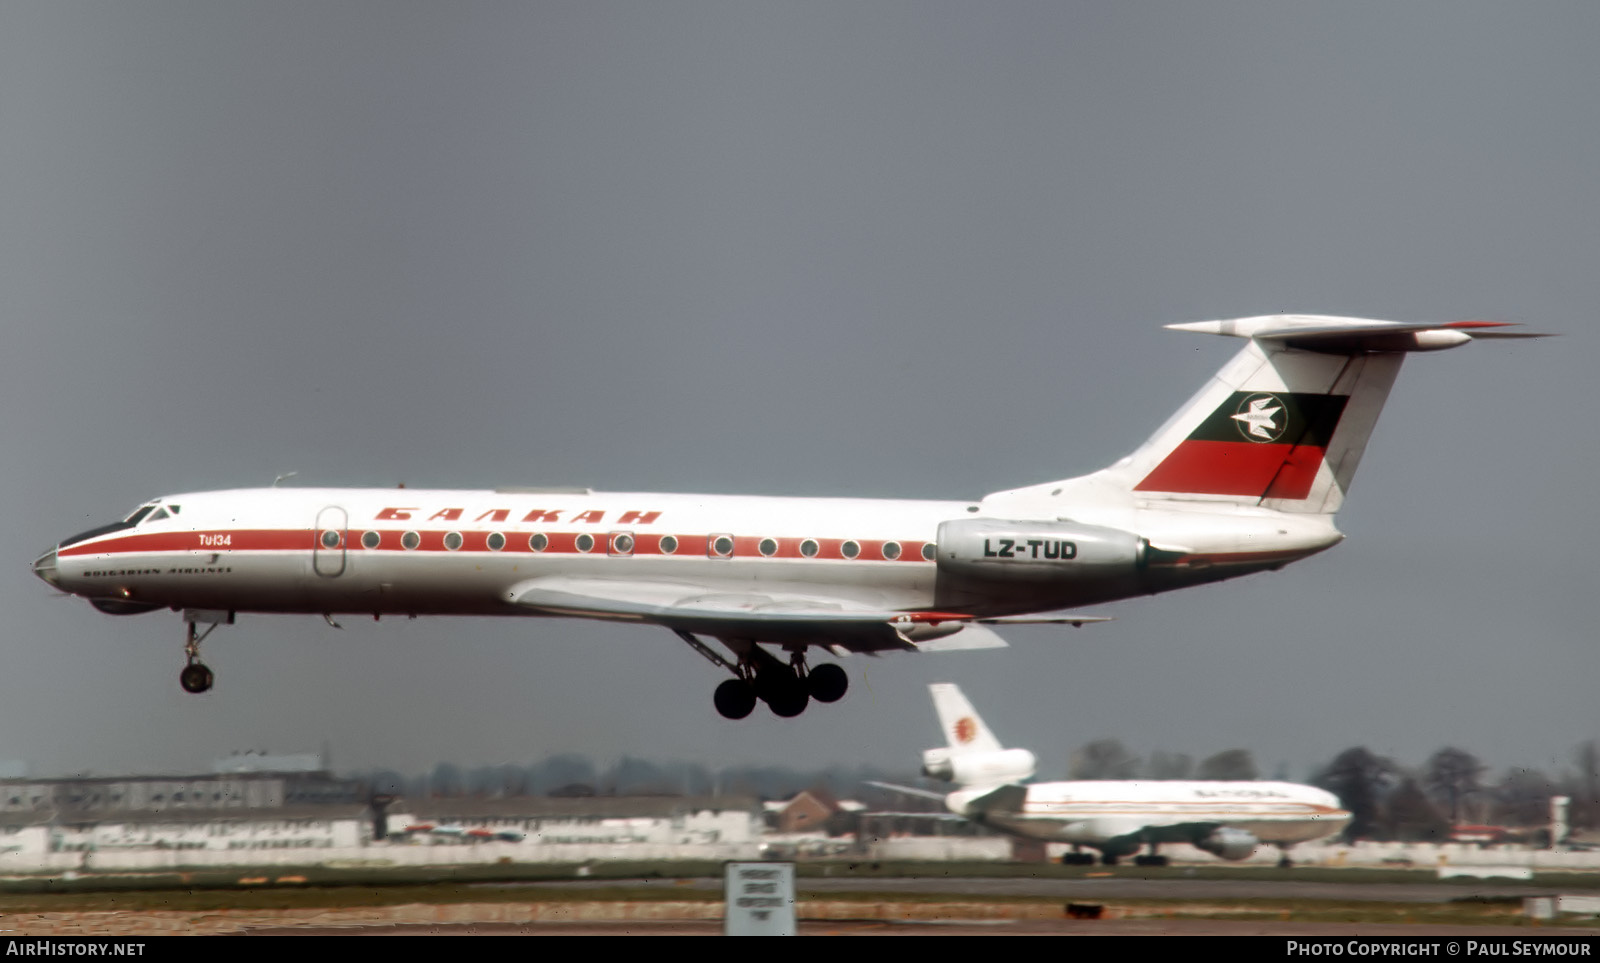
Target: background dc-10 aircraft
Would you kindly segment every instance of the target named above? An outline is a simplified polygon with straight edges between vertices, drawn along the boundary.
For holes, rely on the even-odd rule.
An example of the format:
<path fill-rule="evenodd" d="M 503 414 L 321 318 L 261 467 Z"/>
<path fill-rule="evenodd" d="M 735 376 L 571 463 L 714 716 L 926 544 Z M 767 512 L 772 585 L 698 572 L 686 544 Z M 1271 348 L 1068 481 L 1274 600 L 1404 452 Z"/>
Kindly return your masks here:
<path fill-rule="evenodd" d="M 1457 347 L 1479 337 L 1517 337 L 1495 322 L 1415 324 L 1313 316 L 1269 316 L 1169 326 L 1248 340 L 1242 350 L 1142 446 L 1110 467 L 1085 476 L 996 493 L 974 502 L 752 497 L 530 489 L 479 491 L 266 488 L 171 495 L 150 501 L 119 522 L 68 538 L 33 562 L 36 575 L 112 615 L 180 609 L 188 629 L 181 685 L 192 693 L 210 689 L 214 674 L 199 659 L 200 641 L 240 611 L 336 614 L 569 616 L 664 626 L 732 676 L 715 690 L 715 706 L 726 718 L 744 718 L 760 699 L 781 717 L 798 715 L 811 699 L 834 702 L 847 691 L 847 675 L 835 664 L 807 665 L 812 645 L 837 655 L 1004 646 L 990 623 L 1098 621 L 1062 610 L 1275 569 L 1333 546 L 1343 538 L 1333 522 L 1405 353 Z M 731 660 L 702 639 L 720 640 Z"/>
<path fill-rule="evenodd" d="M 885 788 L 941 800 L 952 813 L 1006 833 L 1036 839 L 1075 844 L 1062 861 L 1069 864 L 1094 863 L 1093 856 L 1076 850 L 1082 845 L 1101 851 L 1101 861 L 1109 866 L 1147 846 L 1148 852 L 1135 858 L 1138 865 L 1166 865 L 1168 859 L 1157 852 L 1161 843 L 1187 843 L 1227 860 L 1247 859 L 1262 842 L 1276 845 L 1284 852 L 1279 865 L 1290 866 L 1289 847 L 1339 832 L 1351 818 L 1334 795 L 1317 787 L 1274 781 L 1168 780 L 1085 780 L 1024 784 L 1036 772 L 1035 756 L 1026 749 L 1004 749 L 956 685 L 935 683 L 930 689 L 948 746 L 924 752 L 923 774 L 956 785 L 948 795 L 875 782 Z"/>

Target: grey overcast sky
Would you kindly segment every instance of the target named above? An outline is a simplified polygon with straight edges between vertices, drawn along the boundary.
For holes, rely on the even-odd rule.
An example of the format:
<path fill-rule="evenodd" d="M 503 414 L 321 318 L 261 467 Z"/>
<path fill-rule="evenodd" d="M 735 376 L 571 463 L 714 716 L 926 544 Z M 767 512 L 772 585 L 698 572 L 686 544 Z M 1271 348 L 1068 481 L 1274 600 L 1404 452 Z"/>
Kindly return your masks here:
<path fill-rule="evenodd" d="M 5 672 L 0 673 L 0 754 L 40 773 L 194 770 L 235 749 L 331 750 L 337 768 L 522 763 L 561 751 L 723 764 L 911 766 L 938 739 L 926 683 L 960 682 L 1006 742 L 1035 749 L 1051 776 L 1084 741 L 1115 735 L 1138 754 L 1251 748 L 1264 770 L 1298 777 L 1353 744 L 1414 764 L 1452 743 L 1494 765 L 1562 769 L 1577 742 L 1600 737 L 1595 601 L 1595 312 L 1600 296 L 1600 6 L 1592 3 L 968 2 L 97 2 L 9 0 L 0 5 L 0 393 Z M 792 720 L 722 721 L 710 705 L 718 673 L 665 630 L 536 620 L 349 621 L 342 633 L 311 617 L 247 616 L 206 643 L 219 685 L 203 699 L 178 689 L 182 625 L 171 612 L 117 620 L 52 594 L 27 568 L 38 551 L 161 493 L 264 484 L 293 469 L 299 483 L 460 487 L 580 483 L 601 489 L 960 498 L 1094 470 L 1133 448 L 1239 347 L 1234 341 L 1161 330 L 1162 323 L 1282 311 L 1418 320 L 1510 319 L 1564 338 L 1468 348 L 1408 361 L 1341 517 L 1345 544 L 1282 572 L 1100 609 L 1118 620 L 1077 630 L 1017 629 L 1006 651 L 847 660 L 855 686 L 845 701 Z"/>

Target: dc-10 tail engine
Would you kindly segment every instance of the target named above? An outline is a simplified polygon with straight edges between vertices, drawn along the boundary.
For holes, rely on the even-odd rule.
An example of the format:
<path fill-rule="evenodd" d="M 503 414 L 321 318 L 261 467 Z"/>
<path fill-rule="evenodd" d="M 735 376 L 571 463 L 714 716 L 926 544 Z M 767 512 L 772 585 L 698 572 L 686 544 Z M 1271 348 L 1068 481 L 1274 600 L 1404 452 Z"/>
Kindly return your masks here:
<path fill-rule="evenodd" d="M 1032 776 L 1036 769 L 1036 759 L 1033 753 L 1025 749 L 1008 749 L 995 752 L 960 752 L 947 748 L 935 748 L 924 751 L 922 772 L 925 776 L 963 786 L 986 785 L 998 785 L 1020 782 Z"/>

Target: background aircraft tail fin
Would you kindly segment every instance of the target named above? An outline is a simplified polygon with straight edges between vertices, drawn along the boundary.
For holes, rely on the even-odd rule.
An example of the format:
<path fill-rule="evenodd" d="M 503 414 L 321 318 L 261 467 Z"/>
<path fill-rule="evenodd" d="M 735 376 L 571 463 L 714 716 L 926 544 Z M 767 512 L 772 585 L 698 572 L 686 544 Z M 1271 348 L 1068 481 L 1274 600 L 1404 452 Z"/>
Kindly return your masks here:
<path fill-rule="evenodd" d="M 951 754 L 1000 752 L 1003 748 L 956 684 L 936 683 L 929 686 Z"/>

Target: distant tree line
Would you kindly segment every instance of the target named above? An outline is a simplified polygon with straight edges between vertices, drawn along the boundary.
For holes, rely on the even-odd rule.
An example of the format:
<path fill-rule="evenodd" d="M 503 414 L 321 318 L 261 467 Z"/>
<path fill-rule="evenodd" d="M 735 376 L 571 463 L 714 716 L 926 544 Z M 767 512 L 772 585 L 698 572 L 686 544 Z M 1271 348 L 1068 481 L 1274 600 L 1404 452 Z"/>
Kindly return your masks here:
<path fill-rule="evenodd" d="M 1571 766 L 1553 775 L 1537 769 L 1513 767 L 1491 782 L 1487 768 L 1471 753 L 1456 747 L 1441 748 L 1418 769 L 1406 768 L 1361 746 L 1347 749 L 1316 770 L 1309 781 L 1334 793 L 1353 817 L 1343 836 L 1349 840 L 1439 841 L 1449 837 L 1453 825 L 1484 824 L 1541 831 L 1548 823 L 1552 796 L 1570 796 L 1568 820 L 1572 829 L 1600 829 L 1600 745 L 1591 739 L 1572 751 Z M 373 793 L 425 798 L 624 795 L 749 796 L 764 800 L 788 799 L 803 790 L 819 790 L 839 799 L 856 798 L 880 808 L 920 811 L 939 809 L 939 802 L 895 794 L 866 784 L 875 781 L 935 789 L 949 788 L 904 771 L 836 767 L 819 771 L 773 766 L 734 766 L 715 768 L 693 763 L 658 763 L 627 755 L 605 766 L 580 754 L 555 754 L 532 764 L 468 767 L 442 761 L 425 775 L 406 776 L 388 769 L 360 774 Z M 1070 758 L 1067 775 L 1073 779 L 1193 779 L 1251 780 L 1263 778 L 1249 749 L 1228 749 L 1197 761 L 1185 754 L 1155 752 L 1143 760 L 1114 739 L 1102 739 L 1082 745 Z"/>
<path fill-rule="evenodd" d="M 1572 829 L 1600 829 L 1600 745 L 1591 739 L 1573 750 L 1571 767 L 1553 775 L 1537 769 L 1512 767 L 1495 782 L 1487 781 L 1487 768 L 1470 752 L 1453 746 L 1437 750 L 1420 769 L 1408 769 L 1363 747 L 1350 747 L 1316 770 L 1309 782 L 1335 793 L 1353 817 L 1344 837 L 1350 839 L 1421 841 L 1447 839 L 1453 826 L 1466 824 L 1545 829 L 1550 819 L 1550 798 L 1569 796 L 1568 823 Z M 1242 749 L 1225 750 L 1196 763 L 1188 755 L 1156 752 L 1143 761 L 1113 738 L 1087 743 L 1071 756 L 1068 776 L 1075 779 L 1256 779 L 1260 776 L 1250 751 Z"/>
<path fill-rule="evenodd" d="M 1432 842 L 1449 836 L 1452 825 L 1477 824 L 1543 831 L 1549 825 L 1551 797 L 1569 796 L 1568 824 L 1572 830 L 1600 828 L 1600 747 L 1592 740 L 1579 745 L 1572 753 L 1572 765 L 1553 775 L 1537 769 L 1511 767 L 1495 782 L 1486 781 L 1487 768 L 1472 753 L 1452 746 L 1437 750 L 1419 770 L 1409 770 L 1362 747 L 1348 748 L 1319 770 L 1312 782 L 1334 792 L 1353 815 L 1344 838 Z"/>

